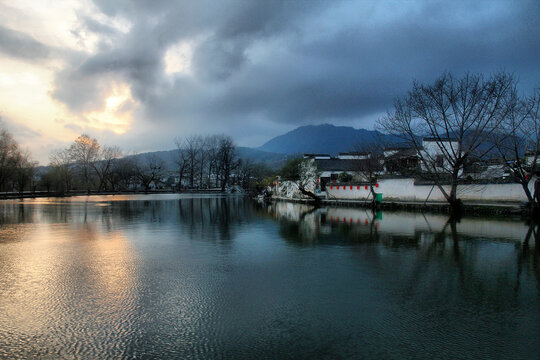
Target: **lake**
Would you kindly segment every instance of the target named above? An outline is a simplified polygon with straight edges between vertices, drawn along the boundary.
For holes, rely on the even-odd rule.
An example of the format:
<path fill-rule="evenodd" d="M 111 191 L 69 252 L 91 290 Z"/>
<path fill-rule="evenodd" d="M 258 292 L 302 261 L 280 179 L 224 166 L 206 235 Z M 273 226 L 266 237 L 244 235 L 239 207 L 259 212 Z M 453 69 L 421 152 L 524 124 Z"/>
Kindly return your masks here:
<path fill-rule="evenodd" d="M 318 208 L 285 202 L 263 207 L 244 197 L 171 195 L 105 196 L 0 201 L 0 358 L 74 358 L 93 359 L 116 358 L 246 359 L 533 359 L 540 355 L 540 245 L 535 241 L 538 229 L 517 219 L 464 218 L 453 222 L 443 215 L 400 212 L 373 213 L 363 208 Z"/>

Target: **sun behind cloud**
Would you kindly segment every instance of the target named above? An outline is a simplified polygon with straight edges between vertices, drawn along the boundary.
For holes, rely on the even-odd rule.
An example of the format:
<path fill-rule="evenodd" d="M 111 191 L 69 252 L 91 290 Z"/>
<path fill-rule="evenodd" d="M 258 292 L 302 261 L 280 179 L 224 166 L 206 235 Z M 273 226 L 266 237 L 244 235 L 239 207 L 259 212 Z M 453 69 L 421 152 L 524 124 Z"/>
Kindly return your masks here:
<path fill-rule="evenodd" d="M 193 53 L 193 49 L 194 45 L 193 42 L 187 41 L 181 41 L 168 48 L 165 54 L 164 60 L 165 62 L 165 73 L 168 75 L 174 74 L 176 73 L 191 74 L 191 60 Z"/>
<path fill-rule="evenodd" d="M 102 110 L 88 112 L 83 115 L 88 121 L 87 127 L 99 130 L 108 130 L 120 135 L 128 131 L 131 127 L 133 119 L 133 111 L 137 103 L 132 97 L 130 88 L 125 84 L 115 84 L 104 101 L 105 105 Z"/>

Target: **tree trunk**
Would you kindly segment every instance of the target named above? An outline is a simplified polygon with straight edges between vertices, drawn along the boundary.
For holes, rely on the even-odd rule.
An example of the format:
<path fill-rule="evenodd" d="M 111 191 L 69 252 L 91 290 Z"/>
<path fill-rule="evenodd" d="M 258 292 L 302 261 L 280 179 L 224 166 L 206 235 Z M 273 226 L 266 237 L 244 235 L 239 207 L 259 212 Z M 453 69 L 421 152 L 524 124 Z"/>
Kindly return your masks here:
<path fill-rule="evenodd" d="M 377 205 L 376 202 L 376 193 L 372 184 L 370 184 L 370 188 L 372 196 L 372 208 L 375 209 Z"/>
<path fill-rule="evenodd" d="M 306 190 L 304 187 L 300 186 L 298 186 L 299 189 L 302 194 L 307 196 L 314 200 L 316 205 L 318 205 L 321 203 L 321 199 L 315 194 L 310 191 Z"/>

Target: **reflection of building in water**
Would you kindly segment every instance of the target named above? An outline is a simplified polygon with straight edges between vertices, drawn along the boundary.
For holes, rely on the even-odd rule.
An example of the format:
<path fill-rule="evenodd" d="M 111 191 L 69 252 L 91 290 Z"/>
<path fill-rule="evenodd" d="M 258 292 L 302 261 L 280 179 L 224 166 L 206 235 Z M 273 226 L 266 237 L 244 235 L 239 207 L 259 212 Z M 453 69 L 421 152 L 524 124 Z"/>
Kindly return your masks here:
<path fill-rule="evenodd" d="M 329 234 L 332 228 L 341 225 L 349 226 L 350 230 L 365 233 L 362 229 L 376 230 L 379 235 L 385 235 L 419 237 L 419 234 L 424 234 L 423 239 L 429 238 L 428 234 L 439 233 L 451 234 L 451 228 L 448 223 L 448 216 L 439 214 L 428 214 L 409 212 L 386 212 L 372 213 L 369 209 L 361 208 L 329 207 L 314 209 L 311 206 L 284 202 L 277 202 L 273 208 L 275 218 L 293 221 L 311 222 L 301 226 L 314 234 Z M 522 242 L 528 232 L 528 226 L 518 221 L 509 221 L 501 219 L 469 218 L 464 218 L 455 223 L 457 233 L 462 236 L 490 239 L 494 240 Z"/>
<path fill-rule="evenodd" d="M 537 226 L 530 227 L 518 221 L 495 219 L 466 218 L 454 223 L 445 215 L 397 212 L 375 214 L 366 209 L 329 207 L 316 209 L 295 204 L 278 205 L 271 208 L 280 224 L 280 233 L 287 242 L 300 246 L 336 245 L 336 251 L 343 251 L 344 256 L 354 257 L 360 266 L 370 269 L 369 276 L 381 278 L 373 282 L 381 281 L 394 283 L 406 297 L 405 301 L 412 301 L 426 308 L 448 301 L 470 301 L 481 304 L 488 303 L 495 309 L 503 310 L 516 305 L 517 292 L 537 294 L 540 289 L 540 247 L 536 240 Z"/>

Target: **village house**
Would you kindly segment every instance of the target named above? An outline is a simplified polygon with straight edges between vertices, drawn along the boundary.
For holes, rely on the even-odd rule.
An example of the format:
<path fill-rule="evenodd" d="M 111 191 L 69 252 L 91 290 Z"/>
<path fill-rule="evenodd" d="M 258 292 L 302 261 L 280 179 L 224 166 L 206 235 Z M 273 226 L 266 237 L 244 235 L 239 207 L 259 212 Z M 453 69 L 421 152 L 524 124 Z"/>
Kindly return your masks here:
<path fill-rule="evenodd" d="M 459 142 L 455 139 L 449 138 L 424 138 L 419 149 L 404 146 L 388 147 L 378 154 L 367 152 L 340 152 L 336 158 L 328 154 L 304 154 L 304 159 L 313 159 L 319 175 L 317 183 L 319 191 L 325 191 L 328 184 L 347 182 L 360 183 L 392 178 L 408 178 L 415 182 L 421 177 L 423 173 L 435 171 L 447 174 L 451 168 L 450 159 L 453 154 L 461 150 Z M 510 174 L 507 166 L 499 159 L 480 160 L 470 157 L 464 167 L 460 172 L 462 179 L 475 182 L 480 181 L 504 180 L 509 178 Z M 529 152 L 525 154 L 527 163 L 534 162 L 534 153 Z"/>
<path fill-rule="evenodd" d="M 422 143 L 422 148 L 420 152 L 425 161 L 421 163 L 422 171 L 427 171 L 428 167 L 427 163 L 431 165 L 428 165 L 437 171 L 441 172 L 451 168 L 451 165 L 449 161 L 449 156 L 445 156 L 445 154 L 456 154 L 461 151 L 459 141 L 452 138 L 423 138 Z"/>
<path fill-rule="evenodd" d="M 384 163 L 384 173 L 387 174 L 402 175 L 404 176 L 418 173 L 420 169 L 420 158 L 416 149 L 405 147 L 391 147 L 385 149 L 383 153 Z"/>
<path fill-rule="evenodd" d="M 366 168 L 368 163 L 371 163 L 372 157 L 371 153 L 367 152 L 340 152 L 337 157 L 332 157 L 327 154 L 304 154 L 304 159 L 313 159 L 319 172 L 319 182 L 320 188 L 324 191 L 326 184 L 331 183 L 338 182 L 340 175 L 347 174 L 351 179 L 355 178 L 359 181 L 359 174 Z M 378 171 L 382 170 L 382 166 L 378 167 Z"/>

